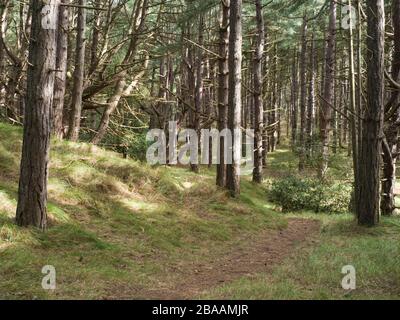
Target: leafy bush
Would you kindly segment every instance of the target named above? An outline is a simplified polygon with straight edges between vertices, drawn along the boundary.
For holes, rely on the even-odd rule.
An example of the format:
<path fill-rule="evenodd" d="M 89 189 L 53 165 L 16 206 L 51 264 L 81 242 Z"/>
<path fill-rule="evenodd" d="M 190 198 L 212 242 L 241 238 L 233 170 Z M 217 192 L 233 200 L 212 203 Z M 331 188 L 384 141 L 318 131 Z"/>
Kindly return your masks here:
<path fill-rule="evenodd" d="M 149 145 L 146 139 L 146 132 L 137 132 L 129 130 L 124 130 L 120 129 L 121 136 L 112 135 L 112 134 L 107 135 L 103 141 L 102 147 L 103 146 L 121 154 L 140 161 L 145 161 L 147 149 Z"/>
<path fill-rule="evenodd" d="M 349 211 L 349 206 L 351 199 L 351 187 L 347 185 L 336 185 L 314 179 L 303 179 L 293 176 L 288 176 L 288 177 L 272 182 L 268 192 L 269 199 L 274 203 L 281 206 L 284 212 L 293 211 L 310 210 L 319 213 L 319 212 L 334 213 L 345 213 Z"/>
<path fill-rule="evenodd" d="M 142 161 L 146 161 L 146 156 L 147 148 L 149 147 L 149 143 L 146 140 L 146 133 L 132 133 L 131 135 L 127 136 L 123 139 L 123 142 L 128 146 L 127 151 L 128 155 L 132 158 Z"/>

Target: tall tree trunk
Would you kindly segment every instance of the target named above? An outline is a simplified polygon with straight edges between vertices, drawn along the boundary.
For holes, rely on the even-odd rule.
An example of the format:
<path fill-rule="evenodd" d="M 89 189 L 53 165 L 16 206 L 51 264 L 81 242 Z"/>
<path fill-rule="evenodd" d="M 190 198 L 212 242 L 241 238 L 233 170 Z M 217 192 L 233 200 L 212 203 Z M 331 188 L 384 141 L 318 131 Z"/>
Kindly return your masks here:
<path fill-rule="evenodd" d="M 279 124 L 277 124 L 278 108 L 277 102 L 278 88 L 278 67 L 277 46 L 275 42 L 273 53 L 272 51 L 273 59 L 272 59 L 274 65 L 273 68 L 271 86 L 273 88 L 270 88 L 272 91 L 270 96 L 271 100 L 271 109 L 269 112 L 269 125 L 272 126 L 270 129 L 268 148 L 269 152 L 275 152 L 277 141 L 278 128 Z"/>
<path fill-rule="evenodd" d="M 66 90 L 66 80 L 68 59 L 67 61 L 68 53 L 68 34 L 67 34 L 69 22 L 69 12 L 67 6 L 60 5 L 59 10 L 59 14 L 57 34 L 57 46 L 56 67 L 57 71 L 55 76 L 54 97 L 52 117 L 52 131 L 54 135 L 60 139 L 62 139 L 64 134 L 63 125 L 64 102 L 64 98 Z M 66 4 L 68 0 L 60 0 L 61 4 Z"/>
<path fill-rule="evenodd" d="M 356 95 L 355 67 L 354 58 L 354 52 L 353 29 L 356 26 L 350 25 L 349 32 L 349 62 L 350 70 L 349 68 L 350 76 L 350 108 L 351 112 L 350 116 L 351 134 L 351 138 L 353 154 L 353 160 L 354 182 L 354 193 L 355 195 L 359 193 L 359 146 L 357 136 L 358 131 L 357 128 L 357 123 L 358 119 L 356 117 L 357 106 Z M 349 4 L 351 7 L 351 0 L 349 0 Z"/>
<path fill-rule="evenodd" d="M 284 112 L 284 109 L 282 103 L 282 88 L 284 84 L 283 83 L 281 79 L 277 84 L 277 131 L 276 146 L 278 146 L 281 144 L 282 130 L 282 120 Z"/>
<path fill-rule="evenodd" d="M 316 65 L 315 44 L 315 40 L 314 42 L 315 37 L 314 32 L 311 39 L 310 54 L 309 77 L 309 88 L 308 103 L 307 114 L 306 137 L 306 155 L 309 159 L 312 154 L 313 132 L 313 125 L 315 110 L 315 91 Z"/>
<path fill-rule="evenodd" d="M 22 71 L 22 62 L 17 56 L 16 59 L 12 61 L 11 69 L 8 76 L 8 81 L 7 86 L 5 103 L 7 110 L 7 117 L 12 120 L 19 120 L 20 116 L 18 109 L 18 104 L 16 99 L 16 95 L 18 87 L 18 84 L 20 80 Z"/>
<path fill-rule="evenodd" d="M 263 117 L 264 115 L 262 91 L 263 85 L 262 75 L 263 73 L 262 67 L 263 59 L 265 33 L 264 28 L 264 23 L 261 0 L 255 0 L 257 28 L 257 33 L 256 48 L 253 59 L 254 81 L 254 119 L 255 125 L 254 129 L 255 141 L 254 163 L 255 167 L 253 173 L 253 181 L 257 183 L 261 183 L 263 179 L 263 164 L 262 160 L 263 156 L 263 149 L 262 139 L 264 127 L 263 125 L 264 121 Z"/>
<path fill-rule="evenodd" d="M 118 79 L 114 88 L 113 95 L 109 98 L 107 102 L 107 106 L 104 111 L 96 134 L 91 141 L 94 144 L 99 144 L 106 134 L 110 119 L 111 115 L 115 110 L 117 108 L 124 91 L 126 84 L 125 77 L 127 72 L 124 72 L 119 75 Z"/>
<path fill-rule="evenodd" d="M 50 116 L 53 101 L 54 83 L 54 73 L 56 62 L 56 30 L 42 28 L 42 8 L 47 2 L 43 0 L 31 0 L 32 26 L 31 38 L 35 40 L 30 42 L 29 55 L 30 64 L 28 70 L 27 90 L 22 153 L 16 219 L 17 224 L 21 226 L 35 226 L 42 229 L 46 229 L 47 217 L 47 185 L 51 127 Z M 47 18 L 56 21 L 59 10 L 51 10 Z M 59 0 L 55 0 L 54 5 L 59 6 Z"/>
<path fill-rule="evenodd" d="M 298 73 L 297 52 L 297 48 L 296 50 L 295 48 L 293 57 L 292 74 L 291 100 L 292 107 L 291 116 L 291 143 L 293 151 L 295 149 L 297 144 L 298 118 L 298 80 L 297 82 L 298 77 Z"/>
<path fill-rule="evenodd" d="M 221 12 L 219 38 L 219 63 L 218 70 L 219 68 L 218 87 L 218 130 L 221 132 L 227 128 L 228 106 L 229 75 L 228 53 L 229 41 L 229 12 L 230 0 L 221 0 Z M 219 163 L 217 166 L 217 185 L 221 187 L 226 187 L 226 182 L 227 168 L 225 156 L 225 138 L 221 137 L 220 139 L 219 154 Z"/>
<path fill-rule="evenodd" d="M 307 18 L 305 14 L 303 19 L 302 36 L 302 44 L 300 62 L 300 96 L 300 130 L 299 141 L 300 147 L 299 166 L 299 170 L 302 171 L 305 169 L 305 156 L 306 148 L 305 144 L 306 122 L 307 98 L 307 89 L 306 85 L 307 77 Z"/>
<path fill-rule="evenodd" d="M 393 151 L 397 151 L 397 145 L 390 145 L 386 137 L 383 142 L 382 156 L 383 162 L 382 193 L 381 206 L 382 214 L 386 216 L 391 216 L 396 208 L 394 190 L 396 186 L 396 165 L 397 155 L 393 157 Z"/>
<path fill-rule="evenodd" d="M 197 49 L 196 62 L 195 61 L 196 72 L 195 98 L 195 111 L 191 126 L 197 133 L 200 137 L 200 123 L 201 119 L 200 116 L 202 111 L 203 95 L 203 48 L 202 48 L 204 40 L 204 34 L 203 36 L 204 28 L 204 18 L 202 13 L 199 18 L 198 41 L 198 45 L 201 47 Z M 198 173 L 199 171 L 199 167 L 198 163 L 191 163 L 191 171 Z"/>
<path fill-rule="evenodd" d="M 86 9 L 82 6 L 86 5 L 86 0 L 79 0 L 80 7 L 78 9 L 77 36 L 76 43 L 75 68 L 74 73 L 74 82 L 72 92 L 72 100 L 70 118 L 69 125 L 68 138 L 72 141 L 77 141 L 79 137 L 81 119 L 82 107 L 82 100 L 84 80 L 85 47 L 85 43 L 86 41 L 85 37 L 86 21 Z"/>
<path fill-rule="evenodd" d="M 6 54 L 5 49 L 3 45 L 3 39 L 5 38 L 5 34 L 8 26 L 7 19 L 7 14 L 8 10 L 9 0 L 6 0 L 1 4 L 0 9 L 0 117 L 6 117 L 6 112 L 3 113 L 2 107 L 6 111 L 5 99 L 6 87 L 5 85 L 7 77 L 6 72 Z"/>
<path fill-rule="evenodd" d="M 242 53 L 242 0 L 231 0 L 230 7 L 230 27 L 229 50 L 229 125 L 229 129 L 231 130 L 233 137 L 233 163 L 228 165 L 227 172 L 228 188 L 230 191 L 232 197 L 237 197 L 240 193 L 240 174 L 241 150 L 241 144 L 242 142 L 240 138 L 241 122 L 241 105 L 242 101 L 241 96 L 241 75 Z"/>
<path fill-rule="evenodd" d="M 263 120 L 264 127 L 262 139 L 263 149 L 262 159 L 264 169 L 267 165 L 268 149 L 268 130 L 267 132 L 269 118 L 268 109 L 269 109 L 268 96 L 269 87 L 271 82 L 268 76 L 266 78 L 263 84 L 263 91 L 264 113 Z M 265 54 L 265 57 L 263 62 L 264 66 L 264 70 L 266 70 L 270 69 L 269 56 L 269 54 Z M 265 36 L 265 37 L 264 43 L 266 47 L 268 44 L 268 32 L 264 32 Z M 267 23 L 264 28 L 265 30 L 267 27 Z"/>
<path fill-rule="evenodd" d="M 368 26 L 367 49 L 367 107 L 365 111 L 363 122 L 363 133 L 360 157 L 360 191 L 356 203 L 358 219 L 360 225 L 373 226 L 379 222 L 380 214 L 380 170 L 382 146 L 383 124 L 383 116 L 384 110 L 383 106 L 384 92 L 384 52 L 385 30 L 384 0 L 367 0 L 367 14 Z"/>
<path fill-rule="evenodd" d="M 356 106 L 356 112 L 360 119 L 357 119 L 356 123 L 358 152 L 358 157 L 360 157 L 361 148 L 362 142 L 362 121 L 360 120 L 363 116 L 363 86 L 364 82 L 363 77 L 363 72 L 362 42 L 362 34 L 363 32 L 362 27 L 363 23 L 361 18 L 358 19 L 357 38 L 357 73 Z M 361 17 L 362 13 L 362 5 L 361 0 L 357 0 L 357 5 L 358 17 Z M 344 121 L 348 122 L 346 119 Z"/>
<path fill-rule="evenodd" d="M 326 52 L 323 100 L 321 104 L 320 119 L 320 138 L 322 147 L 320 168 L 319 169 L 319 174 L 321 178 L 325 177 L 328 169 L 330 136 L 332 116 L 332 110 L 334 95 L 334 82 L 335 60 L 335 51 L 336 29 L 336 11 L 337 7 L 336 0 L 331 0 L 330 5 L 330 14 Z"/>
<path fill-rule="evenodd" d="M 98 65 L 98 50 L 101 30 L 102 12 L 96 9 L 93 23 L 92 38 L 90 50 L 90 66 L 88 71 L 88 75 L 92 75 L 95 72 Z M 101 0 L 95 0 L 94 5 L 98 8 L 102 7 L 101 6 Z"/>
<path fill-rule="evenodd" d="M 338 110 L 337 94 L 337 90 L 339 81 L 338 76 L 338 64 L 339 63 L 335 63 L 333 76 L 333 88 L 332 107 L 332 112 L 331 123 L 333 134 L 332 148 L 332 152 L 337 155 L 338 139 L 338 122 L 337 118 L 338 114 L 337 110 Z M 337 61 L 337 50 L 335 50 L 335 56 L 334 58 L 335 62 Z"/>
<path fill-rule="evenodd" d="M 390 96 L 390 100 L 386 108 L 388 116 L 385 128 L 385 135 L 386 139 L 383 144 L 383 169 L 382 192 L 381 209 L 383 215 L 392 215 L 396 208 L 394 191 L 396 183 L 396 166 L 398 155 L 398 141 L 400 133 L 400 88 L 391 88 L 392 92 Z M 400 83 L 400 0 L 392 0 L 392 17 L 394 32 L 394 48 L 392 60 L 392 79 L 398 83 Z"/>

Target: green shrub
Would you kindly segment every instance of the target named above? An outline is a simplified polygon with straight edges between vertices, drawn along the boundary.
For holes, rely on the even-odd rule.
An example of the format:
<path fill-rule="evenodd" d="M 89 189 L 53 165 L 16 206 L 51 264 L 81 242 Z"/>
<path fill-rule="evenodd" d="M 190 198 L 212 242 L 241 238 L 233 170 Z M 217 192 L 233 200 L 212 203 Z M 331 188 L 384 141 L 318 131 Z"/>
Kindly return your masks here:
<path fill-rule="evenodd" d="M 125 145 L 129 146 L 127 148 L 127 152 L 130 157 L 136 159 L 136 160 L 145 161 L 146 159 L 146 155 L 149 144 L 146 140 L 146 132 L 142 132 L 140 133 L 132 133 L 131 135 L 127 136 L 123 139 L 125 144 Z"/>
<path fill-rule="evenodd" d="M 146 154 L 149 144 L 146 140 L 146 132 L 136 132 L 128 130 L 120 130 L 122 136 L 108 135 L 104 140 L 104 144 L 103 146 L 108 148 L 125 156 L 141 161 L 146 161 Z"/>
<path fill-rule="evenodd" d="M 319 213 L 319 212 L 334 213 L 347 213 L 349 210 L 349 206 L 351 199 L 351 187 L 348 185 L 337 185 L 314 179 L 303 179 L 293 176 L 288 176 L 288 177 L 272 182 L 269 188 L 268 193 L 269 200 L 276 204 L 281 206 L 284 212 L 293 211 L 310 210 Z"/>

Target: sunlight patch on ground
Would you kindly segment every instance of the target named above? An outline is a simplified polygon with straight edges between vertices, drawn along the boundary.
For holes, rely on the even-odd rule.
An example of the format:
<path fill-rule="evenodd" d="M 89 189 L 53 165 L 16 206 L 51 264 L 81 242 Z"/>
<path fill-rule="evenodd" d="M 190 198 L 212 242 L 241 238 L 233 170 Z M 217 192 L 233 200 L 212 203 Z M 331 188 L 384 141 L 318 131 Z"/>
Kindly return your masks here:
<path fill-rule="evenodd" d="M 15 200 L 11 199 L 10 198 L 4 191 L 0 190 L 0 211 L 3 211 L 7 213 L 15 212 L 16 208 L 16 204 Z"/>
<path fill-rule="evenodd" d="M 160 209 L 158 205 L 154 203 L 146 203 L 142 201 L 138 200 L 124 198 L 119 200 L 120 203 L 127 208 L 135 212 L 142 212 L 149 213 L 157 211 L 157 209 Z"/>
<path fill-rule="evenodd" d="M 68 177 L 74 181 L 74 183 L 79 184 L 91 183 L 93 178 L 94 177 L 96 172 L 95 169 L 83 163 L 71 163 L 69 167 L 64 168 L 68 171 Z"/>
<path fill-rule="evenodd" d="M 194 183 L 188 182 L 183 182 L 182 185 L 185 189 L 191 189 L 194 185 Z"/>
<path fill-rule="evenodd" d="M 49 193 L 50 193 L 56 196 L 60 196 L 66 193 L 67 184 L 64 182 L 57 179 L 49 179 L 48 189 Z"/>

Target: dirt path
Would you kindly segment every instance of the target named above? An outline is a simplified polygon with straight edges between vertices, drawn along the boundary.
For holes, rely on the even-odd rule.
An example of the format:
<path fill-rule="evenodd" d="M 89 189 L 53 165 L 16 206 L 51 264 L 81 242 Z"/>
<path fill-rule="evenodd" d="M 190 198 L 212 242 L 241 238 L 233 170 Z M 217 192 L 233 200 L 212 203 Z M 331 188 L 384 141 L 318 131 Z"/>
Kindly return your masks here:
<path fill-rule="evenodd" d="M 139 292 L 140 296 L 146 299 L 158 299 L 165 300 L 188 299 L 195 298 L 201 294 L 204 290 L 213 288 L 224 284 L 245 276 L 253 276 L 262 272 L 268 272 L 285 258 L 294 253 L 299 246 L 304 246 L 316 235 L 320 228 L 320 224 L 318 221 L 306 219 L 289 219 L 287 228 L 279 231 L 271 230 L 266 231 L 254 240 L 239 249 L 234 249 L 229 253 L 210 264 L 197 265 L 177 271 L 180 273 L 177 278 L 181 280 L 174 287 L 144 292 Z"/>

